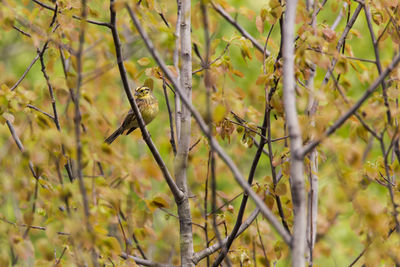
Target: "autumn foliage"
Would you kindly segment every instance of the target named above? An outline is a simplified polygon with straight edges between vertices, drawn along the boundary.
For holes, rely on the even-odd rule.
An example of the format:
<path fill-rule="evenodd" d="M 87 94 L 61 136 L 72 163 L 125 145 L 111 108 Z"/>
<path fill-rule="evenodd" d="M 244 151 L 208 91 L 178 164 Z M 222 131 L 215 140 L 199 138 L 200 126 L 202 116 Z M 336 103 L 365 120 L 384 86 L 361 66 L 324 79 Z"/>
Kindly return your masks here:
<path fill-rule="evenodd" d="M 205 1 L 161 1 L 1 0 L 0 9 L 0 266 L 156 266 L 156 262 L 164 266 L 215 266 L 221 261 L 223 266 L 301 266 L 300 257 L 310 266 L 400 266 L 400 206 L 399 87 L 400 7 L 398 1 L 288 1 L 239 1 L 227 0 Z M 134 103 L 128 92 L 146 82 L 154 82 L 154 93 L 159 102 L 160 112 L 151 124 L 107 145 L 103 141 L 121 122 Z M 290 7 L 296 12 L 294 26 L 286 16 Z M 284 42 L 295 47 L 290 58 L 285 53 Z M 298 146 L 292 146 L 297 138 L 292 134 L 297 122 L 299 126 Z M 291 61 L 294 65 L 291 84 L 286 70 Z M 282 37 L 293 26 L 294 36 L 289 41 Z M 295 103 L 288 101 L 292 91 Z M 230 235 L 232 244 L 226 245 Z"/>

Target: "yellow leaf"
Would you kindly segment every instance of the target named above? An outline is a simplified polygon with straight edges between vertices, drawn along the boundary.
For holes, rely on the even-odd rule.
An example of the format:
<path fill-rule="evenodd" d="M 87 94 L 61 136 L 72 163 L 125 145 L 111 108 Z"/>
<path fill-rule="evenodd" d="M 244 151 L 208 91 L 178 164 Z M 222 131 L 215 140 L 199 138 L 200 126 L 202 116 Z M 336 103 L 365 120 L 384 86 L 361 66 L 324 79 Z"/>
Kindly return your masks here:
<path fill-rule="evenodd" d="M 146 57 L 144 57 L 142 58 L 137 61 L 139 65 L 144 66 L 148 65 L 149 63 L 150 65 L 150 59 Z"/>
<path fill-rule="evenodd" d="M 145 86 L 151 89 L 152 90 L 153 90 L 154 84 L 154 83 L 153 79 L 149 78 L 150 79 L 146 79 L 144 82 L 144 86 Z"/>
<path fill-rule="evenodd" d="M 280 183 L 276 186 L 275 191 L 275 193 L 279 196 L 285 195 L 287 191 L 286 184 L 282 183 Z"/>
<path fill-rule="evenodd" d="M 233 74 L 237 76 L 242 78 L 243 76 L 244 78 L 244 74 L 241 72 L 237 70 L 233 70 L 233 72 L 232 70 Z"/>
<path fill-rule="evenodd" d="M 213 119 L 215 122 L 219 122 L 225 118 L 226 110 L 225 106 L 221 105 L 218 105 L 214 110 L 212 115 Z"/>
<path fill-rule="evenodd" d="M 169 206 L 168 202 L 163 198 L 160 196 L 156 196 L 150 203 L 151 206 L 159 208 L 168 208 Z"/>
<path fill-rule="evenodd" d="M 99 225 L 95 225 L 94 227 L 94 231 L 98 234 L 105 235 L 109 234 L 108 233 L 107 229 L 106 229 Z"/>
<path fill-rule="evenodd" d="M 135 78 L 138 72 L 135 64 L 129 61 L 125 61 L 127 62 L 124 62 L 124 65 L 127 71 L 131 78 Z"/>
<path fill-rule="evenodd" d="M 271 209 L 273 208 L 275 201 L 273 196 L 269 195 L 266 196 L 264 201 L 268 208 Z"/>
<path fill-rule="evenodd" d="M 73 72 L 68 72 L 67 84 L 68 88 L 75 88 L 75 87 L 77 83 L 77 77 L 75 73 Z"/>

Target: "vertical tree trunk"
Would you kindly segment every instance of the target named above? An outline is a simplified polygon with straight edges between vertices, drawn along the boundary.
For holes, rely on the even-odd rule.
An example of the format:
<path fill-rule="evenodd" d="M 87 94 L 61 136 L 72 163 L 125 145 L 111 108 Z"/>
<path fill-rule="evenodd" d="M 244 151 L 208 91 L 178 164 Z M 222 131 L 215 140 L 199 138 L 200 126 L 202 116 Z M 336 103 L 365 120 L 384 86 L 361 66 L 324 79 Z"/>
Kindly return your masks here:
<path fill-rule="evenodd" d="M 309 178 L 310 188 L 308 194 L 308 203 L 307 226 L 307 233 L 308 255 L 307 261 L 309 267 L 313 267 L 313 252 L 315 244 L 316 238 L 317 226 L 318 204 L 318 152 L 315 148 L 309 155 Z M 315 127 L 315 120 L 313 117 L 315 113 L 316 109 L 317 101 L 314 94 L 314 79 L 316 75 L 316 64 L 313 63 L 310 68 L 311 75 L 307 81 L 307 88 L 310 90 L 309 99 L 307 110 L 307 113 L 310 118 L 311 127 Z M 311 0 L 307 0 L 307 11 L 313 11 L 312 20 L 312 26 L 315 32 L 316 30 L 317 20 L 316 16 L 317 8 L 317 1 Z M 312 140 L 316 137 L 312 136 Z"/>
<path fill-rule="evenodd" d="M 182 16 L 182 2 L 181 0 L 177 0 L 177 17 L 175 33 L 174 34 L 176 39 L 175 44 L 175 48 L 173 56 L 173 62 L 177 72 L 177 79 L 180 80 L 179 60 L 180 44 L 181 28 L 180 28 Z M 176 139 L 179 140 L 180 139 L 181 127 L 181 103 L 180 98 L 178 94 L 175 94 L 175 115 L 176 135 Z"/>
<path fill-rule="evenodd" d="M 302 137 L 297 116 L 296 104 L 294 66 L 294 26 L 296 11 L 297 0 L 290 0 L 286 2 L 286 10 L 283 31 L 283 90 L 285 115 L 289 133 L 290 141 L 290 180 L 294 214 L 294 222 L 293 233 L 291 242 L 292 254 L 292 267 L 305 266 L 306 225 L 306 211 L 305 190 L 303 174 L 303 156 L 299 153 L 302 148 Z"/>
<path fill-rule="evenodd" d="M 181 108 L 181 128 L 179 133 L 177 130 L 178 142 L 177 155 L 175 159 L 175 176 L 178 187 L 184 192 L 185 196 L 182 202 L 178 203 L 178 213 L 180 224 L 180 239 L 181 261 L 181 266 L 194 266 L 191 260 L 194 253 L 193 246 L 192 224 L 192 220 L 190 212 L 190 207 L 188 199 L 187 178 L 186 176 L 187 172 L 188 155 L 190 146 L 191 126 L 191 114 L 187 107 L 182 105 Z M 180 25 L 181 47 L 181 55 L 180 84 L 190 102 L 191 102 L 192 87 L 192 74 L 191 41 L 191 4 L 190 0 L 183 0 L 181 8 L 182 16 Z"/>

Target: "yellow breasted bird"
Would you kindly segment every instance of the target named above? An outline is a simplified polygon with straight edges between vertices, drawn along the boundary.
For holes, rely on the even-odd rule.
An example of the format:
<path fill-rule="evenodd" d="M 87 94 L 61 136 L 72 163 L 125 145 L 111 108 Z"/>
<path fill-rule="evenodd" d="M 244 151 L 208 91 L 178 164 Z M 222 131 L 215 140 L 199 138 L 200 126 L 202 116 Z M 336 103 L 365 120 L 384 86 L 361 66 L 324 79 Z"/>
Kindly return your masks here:
<path fill-rule="evenodd" d="M 153 93 L 152 86 L 148 87 L 144 86 L 136 88 L 134 96 L 138 107 L 140 111 L 145 124 L 149 124 L 156 116 L 159 110 L 158 103 L 156 98 Z M 106 143 L 111 144 L 115 139 L 126 131 L 126 136 L 140 126 L 139 125 L 135 115 L 131 108 L 123 121 L 120 127 L 108 137 L 105 141 Z"/>

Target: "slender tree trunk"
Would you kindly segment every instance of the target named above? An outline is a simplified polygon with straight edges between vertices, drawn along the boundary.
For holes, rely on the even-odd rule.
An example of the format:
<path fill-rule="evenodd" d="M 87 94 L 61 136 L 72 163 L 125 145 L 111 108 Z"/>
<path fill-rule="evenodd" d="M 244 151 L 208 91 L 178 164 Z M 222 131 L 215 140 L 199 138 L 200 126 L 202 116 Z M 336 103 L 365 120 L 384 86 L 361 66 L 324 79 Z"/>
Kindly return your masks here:
<path fill-rule="evenodd" d="M 308 194 L 308 203 L 307 226 L 307 233 L 308 255 L 307 261 L 309 267 L 313 267 L 313 252 L 315 244 L 316 238 L 317 226 L 318 204 L 318 152 L 315 148 L 309 155 L 309 178 L 310 188 Z M 310 91 L 308 102 L 307 113 L 310 118 L 311 127 L 315 127 L 315 122 L 314 115 L 316 110 L 317 100 L 315 99 L 314 80 L 316 73 L 316 65 L 312 64 L 310 68 L 311 75 L 307 81 L 307 87 Z M 307 0 L 307 9 L 313 11 L 312 20 L 312 26 L 314 31 L 316 31 L 317 19 L 316 15 L 318 2 L 313 0 Z M 312 136 L 311 138 L 313 139 L 316 137 Z"/>
<path fill-rule="evenodd" d="M 181 125 L 180 132 L 177 130 L 177 136 L 179 136 L 178 143 L 177 154 L 175 160 L 175 177 L 177 185 L 183 193 L 184 191 L 185 197 L 181 203 L 178 203 L 178 213 L 180 224 L 180 239 L 181 261 L 181 266 L 194 266 L 192 259 L 194 253 L 193 246 L 192 221 L 188 197 L 187 180 L 187 167 L 191 133 L 191 113 L 186 106 L 181 106 Z M 180 25 L 181 47 L 181 55 L 180 82 L 181 87 L 191 103 L 192 85 L 191 31 L 191 4 L 190 0 L 183 0 L 181 8 L 182 16 Z"/>
<path fill-rule="evenodd" d="M 286 10 L 283 31 L 283 90 L 285 115 L 290 138 L 290 179 L 294 216 L 294 222 L 293 233 L 291 243 L 292 263 L 292 267 L 305 266 L 306 225 L 306 198 L 303 173 L 303 156 L 299 153 L 302 148 L 302 137 L 297 116 L 296 103 L 294 68 L 294 26 L 296 11 L 297 0 L 290 0 L 286 2 Z"/>
<path fill-rule="evenodd" d="M 177 72 L 177 79 L 180 80 L 179 60 L 180 42 L 180 35 L 181 35 L 180 31 L 180 27 L 182 16 L 182 2 L 181 0 L 177 0 L 177 18 L 176 25 L 175 34 L 174 34 L 176 39 L 175 44 L 175 48 L 173 56 L 173 62 Z M 178 94 L 175 94 L 175 115 L 176 135 L 176 139 L 179 140 L 180 139 L 181 127 L 181 113 L 182 115 L 181 107 L 181 103 L 180 98 Z"/>

